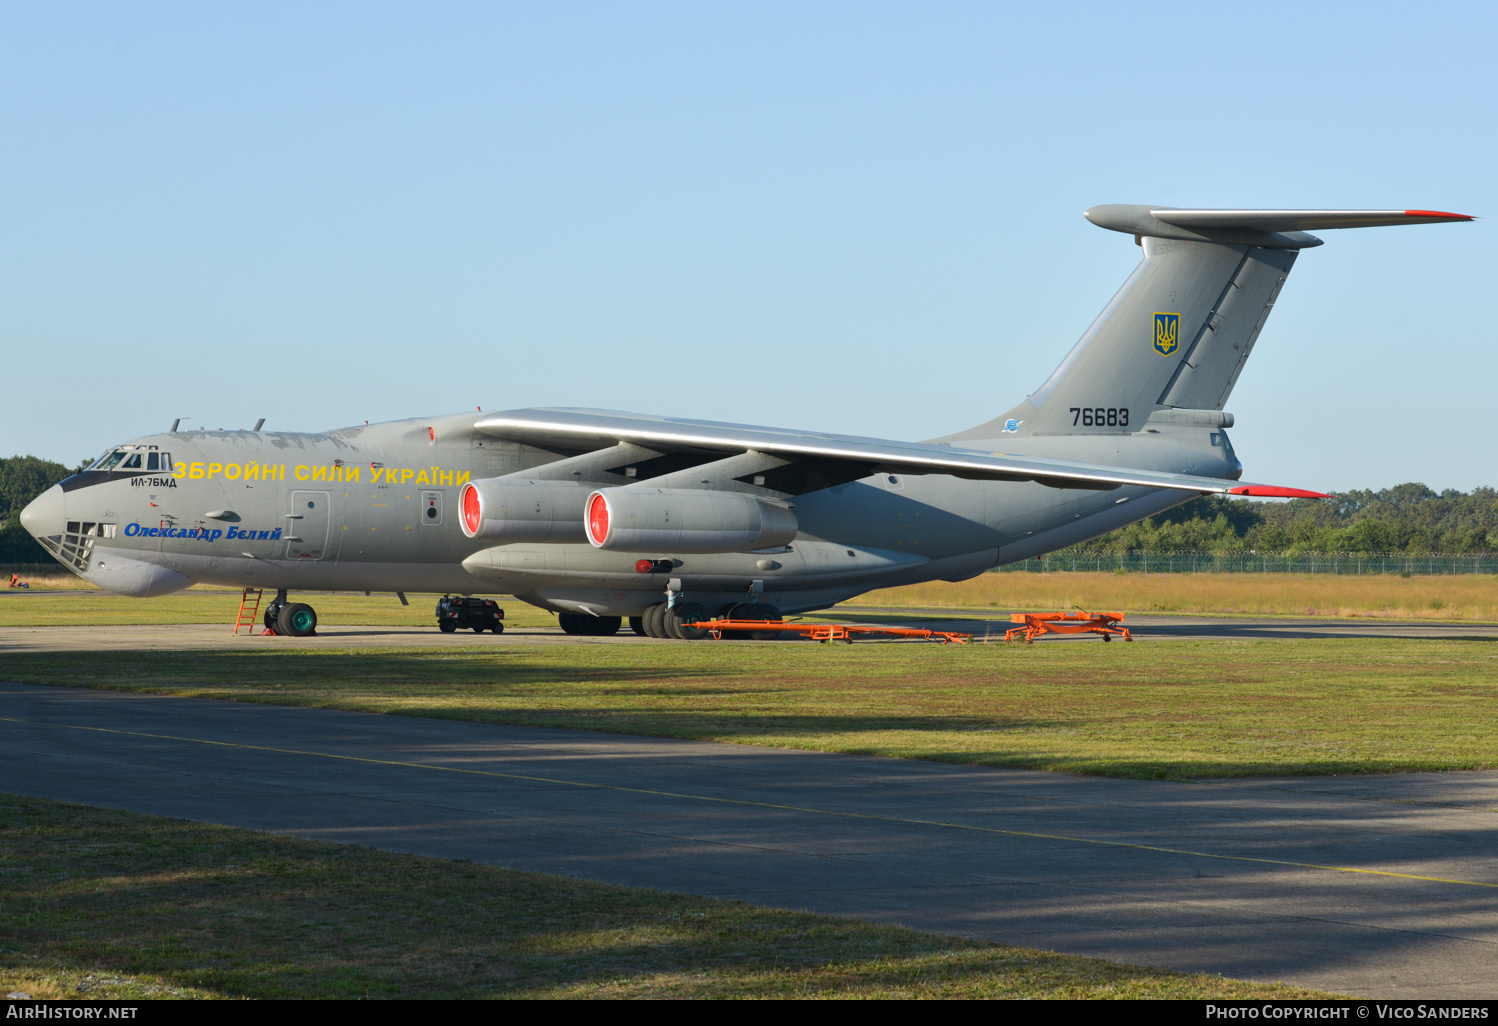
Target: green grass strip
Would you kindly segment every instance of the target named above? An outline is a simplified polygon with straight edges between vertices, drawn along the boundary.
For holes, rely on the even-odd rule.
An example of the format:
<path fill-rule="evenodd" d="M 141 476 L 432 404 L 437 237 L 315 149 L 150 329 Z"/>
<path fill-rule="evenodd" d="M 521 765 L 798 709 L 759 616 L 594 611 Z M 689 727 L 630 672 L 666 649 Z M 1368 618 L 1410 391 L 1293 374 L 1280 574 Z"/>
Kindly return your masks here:
<path fill-rule="evenodd" d="M 824 916 L 341 845 L 22 797 L 0 796 L 0 985 L 41 998 L 120 998 L 831 997 L 1292 999 L 1330 996 L 1295 988 L 1143 968 Z"/>
<path fill-rule="evenodd" d="M 487 645 L 480 648 L 276 650 L 273 639 L 254 651 L 97 650 L 54 653 L 8 652 L 0 675 L 21 682 L 679 738 L 1125 777 L 1180 779 L 1498 768 L 1498 641 L 1345 639 L 1151 642 L 1147 637 L 1130 645 L 1077 642 L 951 646 L 872 643 L 830 646 L 796 643 L 752 645 L 690 644 Z"/>

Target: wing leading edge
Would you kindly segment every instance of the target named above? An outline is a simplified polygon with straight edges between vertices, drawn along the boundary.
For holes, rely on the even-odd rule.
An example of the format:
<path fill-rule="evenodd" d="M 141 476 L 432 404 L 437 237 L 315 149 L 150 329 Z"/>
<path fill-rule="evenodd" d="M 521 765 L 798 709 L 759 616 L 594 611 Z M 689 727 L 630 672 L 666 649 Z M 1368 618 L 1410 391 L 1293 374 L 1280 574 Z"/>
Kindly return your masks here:
<path fill-rule="evenodd" d="M 480 418 L 474 428 L 490 436 L 553 449 L 595 449 L 627 442 L 660 451 L 721 452 L 726 456 L 749 451 L 790 458 L 817 458 L 869 464 L 880 470 L 944 474 L 983 480 L 1033 481 L 1059 487 L 1099 487 L 1139 486 L 1200 493 L 1268 497 L 1327 498 L 1324 493 L 1191 475 L 1143 471 L 958 448 L 930 443 L 906 442 L 704 421 L 696 421 L 600 410 L 542 408 L 502 412 Z"/>

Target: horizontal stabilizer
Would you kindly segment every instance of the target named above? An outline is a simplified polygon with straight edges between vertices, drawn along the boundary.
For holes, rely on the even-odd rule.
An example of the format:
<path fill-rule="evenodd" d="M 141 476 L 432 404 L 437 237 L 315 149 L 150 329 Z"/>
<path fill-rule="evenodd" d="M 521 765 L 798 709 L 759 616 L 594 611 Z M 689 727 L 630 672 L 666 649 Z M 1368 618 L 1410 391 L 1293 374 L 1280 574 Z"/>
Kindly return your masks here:
<path fill-rule="evenodd" d="M 1469 215 L 1427 210 L 1394 210 L 1372 211 L 1338 210 L 1262 210 L 1154 208 L 1149 212 L 1159 220 L 1184 228 L 1241 228 L 1269 232 L 1308 231 L 1333 229 L 1467 221 L 1474 220 Z"/>
<path fill-rule="evenodd" d="M 1473 220 L 1472 216 L 1433 210 L 1267 210 L 1236 209 L 1184 209 L 1143 205 L 1107 204 L 1089 208 L 1083 215 L 1099 227 L 1144 237 L 1296 250 L 1321 245 L 1321 240 L 1305 232 L 1317 230 L 1465 221 Z"/>

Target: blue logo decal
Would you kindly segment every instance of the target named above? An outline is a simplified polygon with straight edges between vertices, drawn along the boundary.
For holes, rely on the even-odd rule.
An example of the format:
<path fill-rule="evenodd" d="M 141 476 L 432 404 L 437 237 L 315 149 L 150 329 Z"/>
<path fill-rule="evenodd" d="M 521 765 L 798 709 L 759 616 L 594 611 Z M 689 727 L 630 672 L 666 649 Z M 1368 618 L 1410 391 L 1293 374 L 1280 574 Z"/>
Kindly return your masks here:
<path fill-rule="evenodd" d="M 1162 355 L 1171 355 L 1178 347 L 1179 313 L 1157 313 L 1154 316 L 1154 348 Z"/>
<path fill-rule="evenodd" d="M 1016 432 L 1018 429 L 1021 422 L 1017 419 L 1011 419 L 1006 420 L 1004 428 L 1004 432 Z"/>

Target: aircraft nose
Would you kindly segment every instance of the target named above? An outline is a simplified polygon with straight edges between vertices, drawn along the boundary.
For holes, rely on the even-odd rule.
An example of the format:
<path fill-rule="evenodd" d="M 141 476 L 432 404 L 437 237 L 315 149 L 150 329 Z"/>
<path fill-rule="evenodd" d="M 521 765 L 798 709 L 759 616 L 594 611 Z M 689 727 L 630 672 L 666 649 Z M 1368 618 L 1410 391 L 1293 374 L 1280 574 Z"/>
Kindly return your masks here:
<path fill-rule="evenodd" d="M 66 523 L 64 493 L 60 485 L 54 485 L 37 497 L 22 510 L 19 518 L 22 525 L 32 536 L 39 539 L 46 535 L 63 533 Z"/>

